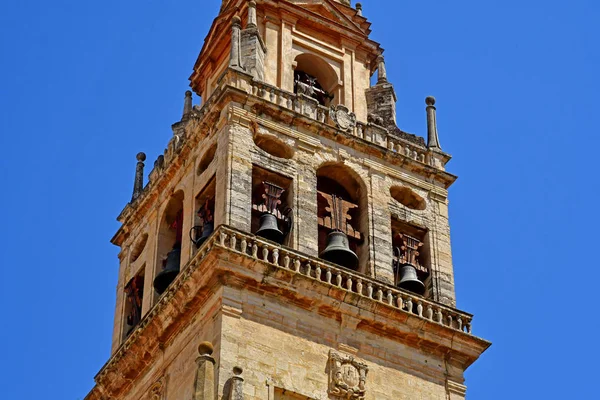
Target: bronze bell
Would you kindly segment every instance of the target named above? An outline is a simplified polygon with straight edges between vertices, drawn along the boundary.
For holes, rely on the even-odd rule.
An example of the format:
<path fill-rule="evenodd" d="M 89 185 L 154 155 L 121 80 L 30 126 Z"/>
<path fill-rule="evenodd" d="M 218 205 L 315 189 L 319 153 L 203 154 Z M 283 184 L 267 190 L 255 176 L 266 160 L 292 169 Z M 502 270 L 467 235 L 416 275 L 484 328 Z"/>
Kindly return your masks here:
<path fill-rule="evenodd" d="M 180 271 L 180 266 L 181 246 L 178 242 L 168 254 L 167 257 L 166 264 L 163 270 L 158 274 L 154 280 L 153 285 L 155 289 L 158 294 L 162 294 L 174 280 Z"/>
<path fill-rule="evenodd" d="M 284 238 L 284 233 L 279 229 L 278 225 L 278 221 L 276 216 L 270 213 L 264 213 L 260 218 L 260 226 L 256 233 L 257 236 L 261 237 L 274 242 L 281 244 Z"/>
<path fill-rule="evenodd" d="M 425 291 L 425 287 L 423 283 L 418 279 L 417 272 L 416 268 L 410 264 L 402 264 L 398 273 L 399 278 L 397 281 L 397 286 L 401 288 L 412 292 L 421 295 L 423 295 Z"/>
<path fill-rule="evenodd" d="M 194 226 L 190 231 L 189 236 L 190 234 L 190 239 L 196 246 L 198 248 L 208 239 L 214 230 L 214 222 L 206 222 L 201 226 Z M 201 236 L 197 239 L 197 232 L 201 230 Z"/>
<path fill-rule="evenodd" d="M 334 230 L 328 234 L 327 241 L 327 246 L 319 256 L 320 258 L 345 267 L 351 269 L 356 270 L 358 265 L 358 256 L 350 249 L 347 235 L 339 230 Z"/>

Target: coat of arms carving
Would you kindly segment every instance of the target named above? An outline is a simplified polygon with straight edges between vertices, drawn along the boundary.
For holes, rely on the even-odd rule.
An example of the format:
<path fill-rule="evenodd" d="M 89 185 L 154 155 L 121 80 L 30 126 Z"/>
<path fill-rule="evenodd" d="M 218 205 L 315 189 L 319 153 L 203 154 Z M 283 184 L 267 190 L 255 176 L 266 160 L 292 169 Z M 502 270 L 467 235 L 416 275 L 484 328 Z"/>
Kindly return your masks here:
<path fill-rule="evenodd" d="M 335 398 L 353 400 L 364 400 L 366 391 L 365 387 L 368 368 L 366 364 L 356 361 L 353 356 L 345 356 L 334 351 L 330 351 L 329 358 L 329 394 Z"/>
<path fill-rule="evenodd" d="M 337 127 L 345 131 L 351 130 L 355 127 L 357 122 L 356 115 L 343 105 L 339 105 L 335 106 L 331 106 L 330 111 L 330 118 L 336 123 Z"/>

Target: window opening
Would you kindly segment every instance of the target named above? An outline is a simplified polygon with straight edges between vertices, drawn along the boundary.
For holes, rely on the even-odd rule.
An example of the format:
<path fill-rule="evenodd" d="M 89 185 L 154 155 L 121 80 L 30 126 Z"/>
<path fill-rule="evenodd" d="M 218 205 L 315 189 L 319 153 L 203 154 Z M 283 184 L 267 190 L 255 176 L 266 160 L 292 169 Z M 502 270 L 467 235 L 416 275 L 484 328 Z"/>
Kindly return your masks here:
<path fill-rule="evenodd" d="M 428 252 L 425 243 L 426 231 L 399 221 L 393 220 L 392 224 L 393 262 L 393 266 L 396 286 L 420 295 L 425 295 L 425 285 L 424 283 L 429 276 L 429 261 L 427 257 Z"/>
<path fill-rule="evenodd" d="M 277 174 L 255 166 L 253 170 L 252 215 L 251 229 L 253 233 L 268 240 L 281 244 L 289 245 L 290 240 L 289 233 L 292 228 L 293 216 L 293 212 L 290 206 L 293 203 L 292 180 Z"/>
<path fill-rule="evenodd" d="M 130 280 L 130 282 L 126 285 L 124 290 L 125 294 L 125 313 L 124 311 L 125 321 L 124 338 L 128 337 L 134 330 L 141 320 L 142 314 L 144 279 L 144 275 L 145 265 L 141 269 L 140 273 Z"/>

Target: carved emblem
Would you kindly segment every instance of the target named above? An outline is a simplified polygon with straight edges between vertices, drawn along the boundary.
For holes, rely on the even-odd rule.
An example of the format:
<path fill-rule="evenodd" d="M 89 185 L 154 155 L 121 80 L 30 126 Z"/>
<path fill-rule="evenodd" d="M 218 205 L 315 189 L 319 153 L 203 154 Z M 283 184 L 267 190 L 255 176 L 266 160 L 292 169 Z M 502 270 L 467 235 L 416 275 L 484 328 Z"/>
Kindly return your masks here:
<path fill-rule="evenodd" d="M 163 400 L 164 396 L 165 388 L 165 378 L 163 377 L 153 384 L 149 390 L 148 395 L 148 399 L 151 400 Z"/>
<path fill-rule="evenodd" d="M 366 377 L 368 372 L 368 368 L 366 364 L 358 362 L 351 356 L 344 356 L 334 351 L 330 351 L 329 358 L 329 369 L 330 377 L 329 394 L 337 398 L 352 400 L 364 400 L 366 391 Z"/>
<path fill-rule="evenodd" d="M 331 106 L 330 111 L 330 118 L 336 123 L 337 127 L 345 131 L 353 129 L 356 125 L 356 115 L 343 105 L 338 105 L 336 106 Z"/>

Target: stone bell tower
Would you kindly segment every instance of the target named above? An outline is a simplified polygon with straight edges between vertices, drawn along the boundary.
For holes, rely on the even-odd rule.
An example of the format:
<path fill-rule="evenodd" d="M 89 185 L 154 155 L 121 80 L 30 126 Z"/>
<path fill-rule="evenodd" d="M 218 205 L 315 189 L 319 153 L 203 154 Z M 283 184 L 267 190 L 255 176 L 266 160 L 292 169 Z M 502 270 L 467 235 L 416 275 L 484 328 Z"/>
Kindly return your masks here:
<path fill-rule="evenodd" d="M 491 344 L 472 333 L 472 316 L 456 308 L 449 229 L 447 190 L 457 178 L 444 169 L 451 157 L 442 150 L 437 132 L 435 98 L 426 98 L 427 139 L 401 131 L 396 115 L 396 93 L 387 76 L 382 48 L 369 38 L 370 26 L 361 5 L 339 0 L 224 0 L 193 69 L 181 120 L 175 123 L 166 150 L 156 159 L 145 183 L 145 154 L 139 153 L 132 198 L 118 218 L 122 225 L 111 241 L 121 249 L 111 357 L 98 374 L 87 400 L 138 399 L 178 400 L 235 399 L 258 400 L 313 399 L 464 399 L 464 372 Z M 372 75 L 377 73 L 377 84 L 370 85 Z M 193 92 L 202 100 L 194 106 Z"/>

